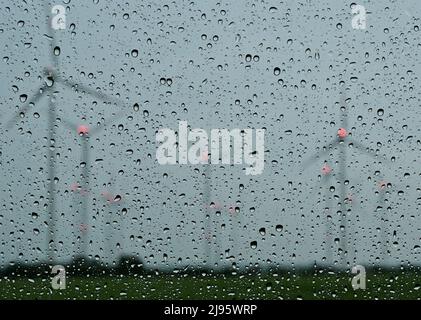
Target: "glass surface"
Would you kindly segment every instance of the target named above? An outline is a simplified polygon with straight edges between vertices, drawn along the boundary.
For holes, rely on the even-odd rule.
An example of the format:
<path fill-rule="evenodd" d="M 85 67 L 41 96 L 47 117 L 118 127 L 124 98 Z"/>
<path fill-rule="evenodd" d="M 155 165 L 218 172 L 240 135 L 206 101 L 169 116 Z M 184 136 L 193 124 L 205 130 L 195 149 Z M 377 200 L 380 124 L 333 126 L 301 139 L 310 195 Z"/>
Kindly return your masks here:
<path fill-rule="evenodd" d="M 13 2 L 0 0 L 1 79 L 0 94 L 2 134 L 0 152 L 0 299 L 376 299 L 420 298 L 420 150 L 420 11 L 419 0 L 367 2 L 335 1 L 149 1 L 35 1 Z M 211 137 L 226 132 L 229 138 L 217 146 Z M 172 132 L 177 142 L 170 144 Z"/>

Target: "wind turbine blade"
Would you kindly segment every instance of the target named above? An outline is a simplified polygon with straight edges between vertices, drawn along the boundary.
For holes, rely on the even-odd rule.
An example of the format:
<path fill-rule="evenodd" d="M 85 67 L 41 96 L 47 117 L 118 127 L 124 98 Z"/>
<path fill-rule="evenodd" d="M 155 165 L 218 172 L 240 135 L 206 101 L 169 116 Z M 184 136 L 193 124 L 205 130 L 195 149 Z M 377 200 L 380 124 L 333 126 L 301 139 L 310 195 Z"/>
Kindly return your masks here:
<path fill-rule="evenodd" d="M 315 160 L 316 160 L 322 156 L 327 154 L 328 153 L 338 145 L 340 141 L 337 137 L 333 141 L 321 148 L 323 149 L 319 151 L 312 156 L 308 159 L 303 162 L 303 167 L 306 168 L 313 164 Z"/>
<path fill-rule="evenodd" d="M 112 117 L 110 118 L 100 125 L 96 127 L 92 128 L 91 132 L 90 130 L 90 135 L 92 136 L 101 131 L 106 127 L 111 124 L 120 119 L 125 115 L 126 111 L 127 110 L 122 110 L 120 111 Z"/>
<path fill-rule="evenodd" d="M 73 81 L 68 79 L 66 79 L 57 74 L 55 74 L 54 79 L 68 87 L 72 89 L 74 89 L 85 92 L 86 93 L 104 102 L 111 102 L 121 106 L 121 105 L 125 104 L 119 99 L 113 97 L 101 92 L 95 90 L 87 86 Z"/>
<path fill-rule="evenodd" d="M 82 153 L 81 162 L 84 163 L 81 174 L 82 182 L 83 183 L 82 188 L 87 192 L 89 192 L 90 184 L 90 159 L 89 144 L 89 140 L 85 136 L 81 141 Z M 82 199 L 82 221 L 85 226 L 89 226 L 89 198 L 86 194 Z M 82 238 L 82 256 L 87 257 L 88 255 L 88 228 Z"/>
<path fill-rule="evenodd" d="M 346 129 L 348 128 L 348 108 L 346 100 L 346 96 L 344 91 L 341 91 L 340 96 L 340 108 L 343 108 L 342 113 L 342 127 Z"/>
<path fill-rule="evenodd" d="M 375 159 L 379 159 L 388 162 L 388 160 L 384 157 L 373 152 L 367 147 L 360 143 L 352 139 L 349 139 L 349 144 L 351 145 L 361 152 Z"/>
<path fill-rule="evenodd" d="M 319 177 L 316 178 L 314 182 L 308 185 L 309 194 L 312 199 L 315 197 L 319 200 L 321 193 L 323 196 L 323 190 L 328 190 L 325 192 L 330 193 L 329 188 L 331 184 L 333 176 L 330 174 L 325 176 L 318 173 Z"/>
<path fill-rule="evenodd" d="M 76 132 L 78 127 L 75 123 L 69 121 L 64 119 L 61 120 L 62 122 L 68 129 L 73 130 Z"/>
<path fill-rule="evenodd" d="M 10 128 L 13 124 L 17 122 L 19 118 L 21 113 L 26 113 L 31 106 L 32 105 L 39 101 L 46 91 L 47 92 L 50 88 L 46 85 L 48 84 L 44 84 L 35 92 L 31 99 L 27 102 L 20 108 L 18 113 L 11 119 L 7 122 L 6 127 L 6 128 Z"/>

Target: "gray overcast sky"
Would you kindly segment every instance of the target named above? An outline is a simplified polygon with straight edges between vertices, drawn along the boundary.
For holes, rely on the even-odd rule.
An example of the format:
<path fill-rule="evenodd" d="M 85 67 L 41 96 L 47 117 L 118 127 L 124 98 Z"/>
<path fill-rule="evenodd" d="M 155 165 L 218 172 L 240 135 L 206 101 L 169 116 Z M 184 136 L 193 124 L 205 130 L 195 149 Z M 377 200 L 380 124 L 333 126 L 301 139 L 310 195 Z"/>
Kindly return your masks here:
<path fill-rule="evenodd" d="M 349 129 L 353 138 L 392 161 L 387 166 L 349 147 L 347 169 L 349 195 L 354 199 L 348 217 L 348 231 L 353 260 L 360 263 L 375 263 L 380 251 L 380 217 L 387 210 L 390 256 L 387 263 L 417 263 L 420 258 L 420 110 L 419 93 L 421 11 L 418 0 L 357 2 L 368 10 L 366 30 L 352 30 L 351 1 L 123 1 L 69 1 L 56 1 L 66 7 L 66 30 L 56 31 L 60 75 L 128 102 L 127 114 L 90 138 L 91 162 L 91 184 L 88 193 L 72 192 L 72 185 L 79 182 L 81 148 L 77 136 L 63 125 L 63 120 L 94 126 L 113 116 L 118 108 L 60 85 L 56 91 L 57 125 L 56 149 L 57 169 L 58 255 L 60 260 L 69 260 L 77 251 L 77 238 L 80 234 L 80 197 L 89 196 L 90 218 L 88 222 L 89 254 L 108 261 L 123 253 L 136 254 L 150 266 L 202 265 L 205 253 L 206 229 L 203 217 L 207 211 L 212 217 L 212 254 L 223 265 L 230 264 L 232 254 L 240 265 L 258 262 L 264 265 L 275 263 L 288 266 L 320 262 L 324 256 L 326 188 L 318 179 L 324 159 L 338 173 L 338 154 L 334 152 L 304 170 L 301 163 L 334 138 L 340 123 L 340 92 L 345 90 L 349 108 Z M 46 260 L 47 211 L 47 138 L 48 98 L 44 97 L 9 129 L 3 129 L 1 155 L 0 262 Z M 203 204 L 205 166 L 160 166 L 155 159 L 155 133 L 161 127 L 176 129 L 183 119 L 193 128 L 265 128 L 265 170 L 260 176 L 245 176 L 242 166 L 211 166 L 211 200 L 219 204 L 221 214 Z M 50 32 L 46 27 L 45 5 L 37 1 L 11 3 L 0 0 L 1 79 L 0 96 L 2 126 L 15 115 L 26 95 L 31 96 L 43 83 L 42 70 L 50 64 Z M 339 237 L 339 184 L 333 178 L 330 190 L 334 238 Z M 388 189 L 386 210 L 375 210 L 379 207 L 375 171 L 379 172 L 393 185 Z M 118 204 L 109 206 L 101 194 L 106 192 L 123 196 Z M 235 205 L 239 211 L 235 216 L 230 213 L 229 207 Z M 339 250 L 335 241 L 333 251 Z"/>

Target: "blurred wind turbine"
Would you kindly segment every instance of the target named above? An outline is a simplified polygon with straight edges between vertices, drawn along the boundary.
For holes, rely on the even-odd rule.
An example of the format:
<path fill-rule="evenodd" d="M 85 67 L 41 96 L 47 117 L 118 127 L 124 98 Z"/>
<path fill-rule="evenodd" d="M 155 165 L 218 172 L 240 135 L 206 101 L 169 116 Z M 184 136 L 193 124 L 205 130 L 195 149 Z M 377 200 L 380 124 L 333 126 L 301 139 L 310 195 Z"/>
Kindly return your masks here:
<path fill-rule="evenodd" d="M 336 177 L 339 183 L 339 191 L 340 221 L 340 254 L 341 266 L 344 268 L 348 267 L 348 255 L 349 257 L 348 247 L 349 243 L 347 239 L 347 232 L 348 234 L 347 224 L 348 220 L 347 215 L 347 205 L 348 201 L 347 190 L 347 186 L 349 183 L 347 176 L 347 151 L 348 147 L 354 148 L 361 153 L 385 161 L 385 158 L 373 152 L 362 144 L 351 138 L 351 132 L 348 131 L 348 108 L 344 92 L 341 92 L 340 97 L 341 126 L 337 131 L 337 137 L 302 164 L 307 167 L 314 163 L 319 158 L 328 154 L 332 151 L 337 149 L 339 154 L 338 161 L 338 168 Z"/>
<path fill-rule="evenodd" d="M 122 110 L 115 115 L 114 117 L 92 129 L 88 126 L 83 124 L 78 125 L 69 121 L 64 119 L 62 120 L 63 124 L 75 134 L 77 134 L 80 140 L 81 152 L 81 158 L 80 162 L 81 172 L 81 179 L 80 188 L 87 194 L 81 197 L 81 217 L 82 225 L 88 226 L 89 220 L 89 213 L 90 211 L 89 206 L 90 174 L 91 165 L 90 162 L 90 152 L 91 150 L 90 139 L 103 130 L 112 122 L 121 119 L 126 111 Z M 81 243 L 78 249 L 80 256 L 87 257 L 88 255 L 88 230 L 83 230 L 81 239 Z"/>
<path fill-rule="evenodd" d="M 118 214 L 118 207 L 123 203 L 123 199 L 121 195 L 116 193 L 115 188 L 117 181 L 114 174 L 107 188 L 110 190 L 101 192 L 102 197 L 105 202 L 104 209 L 104 221 L 105 221 L 103 230 L 104 234 L 104 244 L 105 255 L 109 257 L 112 263 L 116 263 L 119 256 L 115 254 L 115 249 L 118 242 L 114 243 L 116 240 L 116 235 L 117 233 L 114 228 L 114 221 Z"/>
<path fill-rule="evenodd" d="M 233 262 L 233 266 L 234 268 L 238 268 L 239 257 L 241 253 L 239 249 L 238 239 L 242 236 L 238 234 L 238 230 L 240 227 L 240 234 L 241 232 L 241 228 L 240 210 L 238 206 L 240 202 L 237 202 L 237 203 L 229 208 L 230 219 L 231 225 L 231 239 L 232 245 L 230 250 L 231 252 L 231 258 Z"/>
<path fill-rule="evenodd" d="M 324 259 L 326 266 L 332 266 L 334 261 L 333 260 L 332 250 L 334 242 L 333 226 L 332 201 L 332 180 L 334 176 L 334 172 L 331 166 L 325 161 L 325 162 L 321 168 L 318 181 L 316 182 L 319 184 L 318 188 L 324 190 L 325 190 L 324 197 L 324 205 L 323 210 L 325 217 L 324 223 L 325 227 L 324 234 L 325 238 L 324 245 L 324 253 L 325 251 Z M 361 209 L 357 202 L 355 197 L 352 191 L 355 189 L 355 184 L 349 188 L 352 190 L 346 194 L 348 195 L 345 198 L 345 203 L 361 211 Z"/>
<path fill-rule="evenodd" d="M 332 264 L 333 233 L 332 235 L 332 211 L 331 213 L 332 205 L 332 198 L 331 194 L 330 187 L 332 183 L 332 175 L 333 169 L 325 162 L 321 169 L 321 184 L 325 191 L 325 207 L 324 205 L 325 221 L 325 257 L 327 266 Z"/>
<path fill-rule="evenodd" d="M 55 198 L 56 194 L 55 187 L 55 127 L 54 123 L 56 118 L 56 109 L 52 90 L 53 92 L 54 81 L 47 75 L 45 83 L 38 88 L 34 93 L 31 99 L 22 107 L 17 115 L 6 124 L 6 128 L 10 129 L 13 124 L 18 122 L 19 118 L 24 116 L 26 111 L 33 105 L 34 105 L 45 95 L 47 95 L 49 99 L 48 126 L 48 143 L 49 143 L 47 156 L 48 168 L 48 212 L 49 210 L 47 245 L 47 259 L 51 262 L 55 260 L 56 248 L 56 242 L 55 237 L 56 229 L 55 225 L 56 221 L 56 209 Z M 49 37 L 51 40 L 49 54 L 53 68 L 58 69 L 59 64 L 58 57 L 54 52 L 56 47 L 56 33 L 51 24 L 52 20 L 50 16 L 50 5 L 48 1 L 46 1 L 45 6 L 47 21 L 47 33 L 52 33 Z"/>
<path fill-rule="evenodd" d="M 213 204 L 211 198 L 211 190 L 212 186 L 211 175 L 211 165 L 209 162 L 209 157 L 207 153 L 206 155 L 203 155 L 203 159 L 204 157 L 208 163 L 204 164 L 205 167 L 204 172 L 204 183 L 203 200 L 205 205 L 204 216 L 205 222 L 204 220 L 205 225 L 204 236 L 204 247 L 205 259 L 207 268 L 211 269 L 213 267 L 212 250 L 212 240 L 213 236 L 212 227 L 212 219 L 213 213 L 210 209 L 212 208 Z"/>
<path fill-rule="evenodd" d="M 122 105 L 120 100 L 94 90 L 88 87 L 73 81 L 69 78 L 62 77 L 59 73 L 59 67 L 58 54 L 54 54 L 61 49 L 57 46 L 56 35 L 57 29 L 52 28 L 51 6 L 48 0 L 45 4 L 47 18 L 47 33 L 52 33 L 49 37 L 50 41 L 50 48 L 49 52 L 52 65 L 43 69 L 44 82 L 34 93 L 20 109 L 16 115 L 6 123 L 6 128 L 9 129 L 23 117 L 30 108 L 34 107 L 39 100 L 45 96 L 49 97 L 48 120 L 48 152 L 47 156 L 48 178 L 48 222 L 47 253 L 48 259 L 51 263 L 56 260 L 56 226 L 56 191 L 55 187 L 56 171 L 55 149 L 56 145 L 56 127 L 55 123 L 57 118 L 55 96 L 57 83 L 61 83 L 65 87 L 78 91 L 84 92 L 95 98 L 115 104 Z"/>
<path fill-rule="evenodd" d="M 376 177 L 375 181 L 376 183 L 376 189 L 375 193 L 377 197 L 375 212 L 376 213 L 376 217 L 380 223 L 380 240 L 377 242 L 380 243 L 380 257 L 381 263 L 386 264 L 390 254 L 389 245 L 389 231 L 388 226 L 389 222 L 388 213 L 389 208 L 388 205 L 389 201 L 387 198 L 393 188 L 392 184 L 384 178 L 383 174 L 381 174 L 379 170 L 374 173 Z"/>

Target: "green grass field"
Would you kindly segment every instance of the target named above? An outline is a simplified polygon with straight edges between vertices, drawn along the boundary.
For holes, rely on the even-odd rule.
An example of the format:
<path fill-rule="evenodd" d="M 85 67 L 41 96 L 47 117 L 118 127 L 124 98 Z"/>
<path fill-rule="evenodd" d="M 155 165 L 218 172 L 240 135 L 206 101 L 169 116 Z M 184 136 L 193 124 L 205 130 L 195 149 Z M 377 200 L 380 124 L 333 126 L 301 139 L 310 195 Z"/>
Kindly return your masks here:
<path fill-rule="evenodd" d="M 0 299 L 7 299 L 152 299 L 316 299 L 421 299 L 421 276 L 415 272 L 373 272 L 367 272 L 367 290 L 353 290 L 351 284 L 351 275 L 322 273 L 314 275 L 304 275 L 290 273 L 284 274 L 240 275 L 233 276 L 215 275 L 198 276 L 164 275 L 147 275 L 136 277 L 122 276 L 110 277 L 67 277 L 66 290 L 52 290 L 50 279 L 42 278 L 1 278 L 0 283 Z"/>

